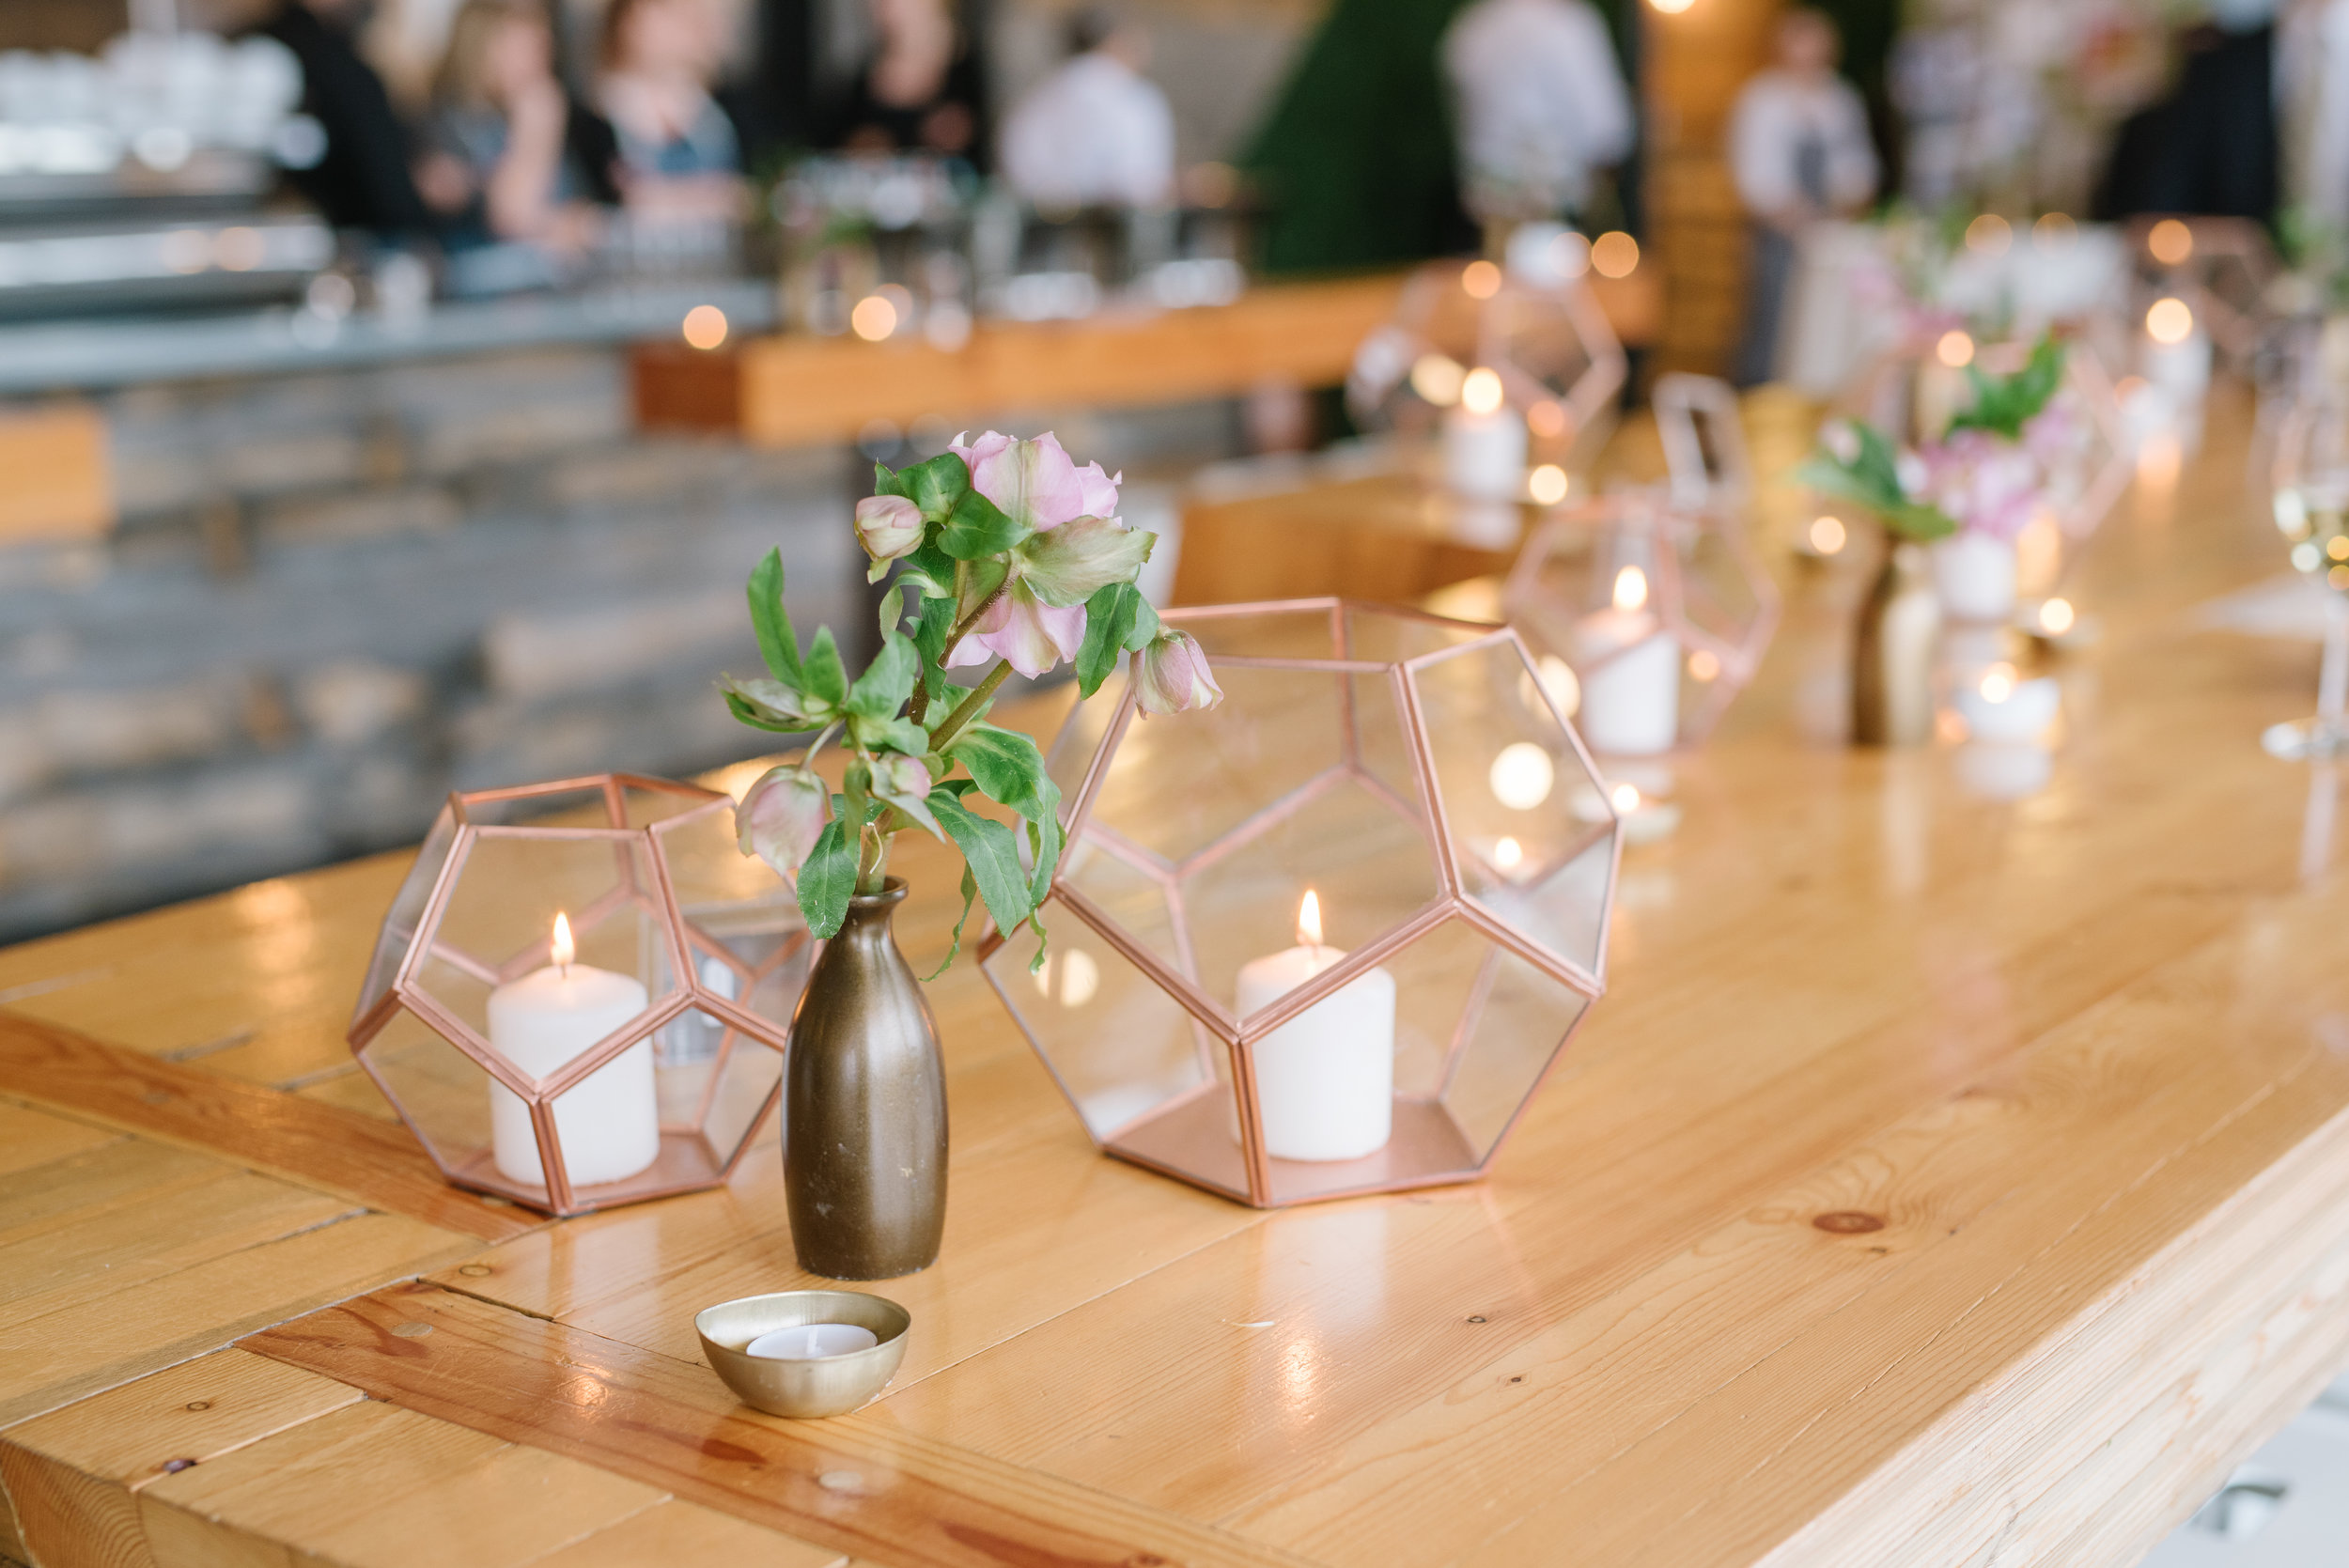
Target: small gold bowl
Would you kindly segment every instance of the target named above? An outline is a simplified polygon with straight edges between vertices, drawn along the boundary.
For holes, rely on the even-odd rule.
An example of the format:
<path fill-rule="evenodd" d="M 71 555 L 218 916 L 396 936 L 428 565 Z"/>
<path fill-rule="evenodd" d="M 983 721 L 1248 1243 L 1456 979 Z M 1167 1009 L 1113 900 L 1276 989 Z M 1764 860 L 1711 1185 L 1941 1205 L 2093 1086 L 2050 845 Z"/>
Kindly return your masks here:
<path fill-rule="evenodd" d="M 879 1296 L 854 1291 L 794 1291 L 735 1299 L 702 1310 L 693 1322 L 710 1367 L 743 1402 L 762 1411 L 787 1418 L 811 1419 L 846 1414 L 862 1406 L 885 1389 L 902 1361 L 911 1319 L 905 1308 Z M 871 1330 L 879 1343 L 865 1349 L 830 1357 L 798 1359 L 749 1356 L 743 1348 L 767 1332 L 819 1322 L 850 1325 Z"/>

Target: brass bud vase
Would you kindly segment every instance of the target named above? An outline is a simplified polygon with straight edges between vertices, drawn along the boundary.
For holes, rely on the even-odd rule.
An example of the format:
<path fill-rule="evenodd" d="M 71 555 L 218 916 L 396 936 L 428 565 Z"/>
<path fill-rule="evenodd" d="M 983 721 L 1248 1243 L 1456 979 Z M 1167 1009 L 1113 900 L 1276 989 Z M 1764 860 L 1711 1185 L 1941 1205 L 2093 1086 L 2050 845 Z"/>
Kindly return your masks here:
<path fill-rule="evenodd" d="M 1860 606 L 1853 648 L 1852 691 L 1852 739 L 1861 745 L 1906 746 L 1924 743 L 1933 737 L 1932 662 L 1941 613 L 1924 546 L 1911 541 L 1893 541 L 1883 567 Z"/>
<path fill-rule="evenodd" d="M 948 1126 L 943 1065 L 936 1025 L 918 980 L 894 941 L 891 920 L 908 887 L 892 877 L 879 893 L 852 896 L 843 925 L 816 962 L 792 1020 L 786 1068 L 785 1171 L 787 1207 L 799 1262 L 811 1273 L 840 1280 L 874 1280 L 911 1274 L 931 1265 L 939 1253 L 946 1200 Z"/>

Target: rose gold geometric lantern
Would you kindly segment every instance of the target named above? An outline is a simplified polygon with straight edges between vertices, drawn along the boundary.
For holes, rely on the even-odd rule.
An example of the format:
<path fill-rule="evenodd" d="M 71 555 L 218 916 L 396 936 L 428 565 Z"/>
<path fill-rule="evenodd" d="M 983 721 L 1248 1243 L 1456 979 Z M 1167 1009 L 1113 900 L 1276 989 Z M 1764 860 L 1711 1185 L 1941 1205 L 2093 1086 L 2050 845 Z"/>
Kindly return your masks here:
<path fill-rule="evenodd" d="M 1346 386 L 1348 410 L 1365 428 L 1393 430 L 1406 437 L 1429 434 L 1461 400 L 1466 375 L 1475 367 L 1489 367 L 1500 377 L 1505 408 L 1523 417 L 1531 430 L 1532 461 L 1575 465 L 1594 455 L 1627 371 L 1626 355 L 1595 297 L 1578 274 L 1530 280 L 1522 272 L 1487 262 L 1433 262 L 1408 280 L 1392 318 L 1366 337 L 1357 350 Z"/>
<path fill-rule="evenodd" d="M 1678 505 L 1661 489 L 1617 492 L 1559 511 L 1524 546 L 1502 591 L 1511 622 L 1536 650 L 1543 677 L 1595 753 L 1612 756 L 1652 756 L 1701 742 L 1756 672 L 1776 626 L 1781 596 L 1751 552 L 1739 521 L 1721 507 Z"/>
<path fill-rule="evenodd" d="M 806 976 L 811 943 L 791 888 L 762 862 L 738 853 L 730 798 L 705 788 L 614 773 L 519 788 L 454 794 L 438 817 L 383 924 L 349 1035 L 356 1056 L 451 1182 L 561 1217 L 717 1185 L 724 1180 L 778 1095 L 787 1023 Z"/>
<path fill-rule="evenodd" d="M 1167 612 L 1164 619 L 1201 641 L 1225 696 L 1214 708 L 1143 719 L 1119 673 L 1068 718 L 1047 758 L 1065 797 L 1067 841 L 1047 906 L 1050 959 L 1033 973 L 1034 930 L 988 935 L 982 968 L 1100 1149 L 1256 1207 L 1470 1180 L 1483 1174 L 1563 1045 L 1601 992 L 1619 827 L 1588 755 L 1540 684 L 1525 647 L 1508 629 L 1328 598 Z"/>

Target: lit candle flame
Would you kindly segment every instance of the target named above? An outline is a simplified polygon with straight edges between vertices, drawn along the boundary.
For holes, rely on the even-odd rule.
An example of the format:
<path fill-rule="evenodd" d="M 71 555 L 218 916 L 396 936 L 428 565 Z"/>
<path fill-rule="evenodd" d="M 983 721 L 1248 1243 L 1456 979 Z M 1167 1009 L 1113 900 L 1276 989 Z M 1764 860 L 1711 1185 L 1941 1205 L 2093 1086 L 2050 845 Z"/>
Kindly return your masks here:
<path fill-rule="evenodd" d="M 1610 800 L 1618 815 L 1627 815 L 1639 810 L 1641 800 L 1641 793 L 1634 784 L 1626 783 L 1620 783 L 1611 787 Z"/>
<path fill-rule="evenodd" d="M 1470 372 L 1463 381 L 1460 394 L 1462 407 L 1472 415 L 1488 415 L 1498 411 L 1504 400 L 1504 389 L 1499 373 L 1487 367 L 1479 367 Z"/>
<path fill-rule="evenodd" d="M 1619 611 L 1630 612 L 1641 609 L 1647 601 L 1649 591 L 1645 572 L 1637 566 L 1626 566 L 1621 569 L 1616 577 L 1612 592 L 1613 605 Z"/>
<path fill-rule="evenodd" d="M 2011 665 L 2000 663 L 1991 667 L 1982 677 L 1979 690 L 1984 701 L 1993 704 L 2002 704 L 2012 696 L 2016 686 L 2015 673 Z"/>
<path fill-rule="evenodd" d="M 2166 297 L 2157 301 L 2149 308 L 2145 319 L 2145 330 L 2156 344 L 2173 346 L 2184 343 L 2193 333 L 2195 324 L 2192 311 L 2186 302 L 2175 297 Z"/>
<path fill-rule="evenodd" d="M 1318 949 L 1323 945 L 1323 931 L 1320 908 L 1316 893 L 1310 889 L 1305 892 L 1300 902 L 1297 924 L 1297 937 L 1298 944 L 1310 950 Z"/>
<path fill-rule="evenodd" d="M 1523 847 L 1515 837 L 1503 836 L 1498 840 L 1494 846 L 1493 861 L 1497 867 L 1504 871 L 1513 869 L 1522 862 L 1524 856 Z"/>
<path fill-rule="evenodd" d="M 2062 635 L 2075 625 L 2076 613 L 2069 601 L 2061 598 L 2053 598 L 2045 602 L 2041 611 L 2041 623 L 2045 630 L 2053 635 Z"/>
<path fill-rule="evenodd" d="M 554 919 L 551 953 L 552 961 L 558 970 L 568 970 L 576 956 L 574 939 L 566 914 L 558 912 Z"/>

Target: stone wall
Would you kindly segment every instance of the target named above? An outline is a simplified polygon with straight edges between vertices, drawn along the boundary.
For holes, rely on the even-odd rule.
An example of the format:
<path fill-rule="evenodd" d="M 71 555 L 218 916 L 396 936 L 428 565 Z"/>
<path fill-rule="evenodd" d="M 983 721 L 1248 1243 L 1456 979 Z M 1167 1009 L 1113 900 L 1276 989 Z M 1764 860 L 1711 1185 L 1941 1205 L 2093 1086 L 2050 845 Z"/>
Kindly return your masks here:
<path fill-rule="evenodd" d="M 836 451 L 758 454 L 722 441 L 637 438 L 629 429 L 623 359 L 608 349 L 558 349 L 345 373 L 137 388 L 104 398 L 123 520 L 108 542 L 0 552 L 0 939 L 21 937 L 157 901 L 412 839 L 446 791 L 618 767 L 676 773 L 755 753 L 761 738 L 733 723 L 709 688 L 720 670 L 755 665 L 739 591 L 747 567 L 771 544 L 785 551 L 794 614 L 849 627 L 863 620 L 864 593 L 845 519 L 853 458 Z"/>

